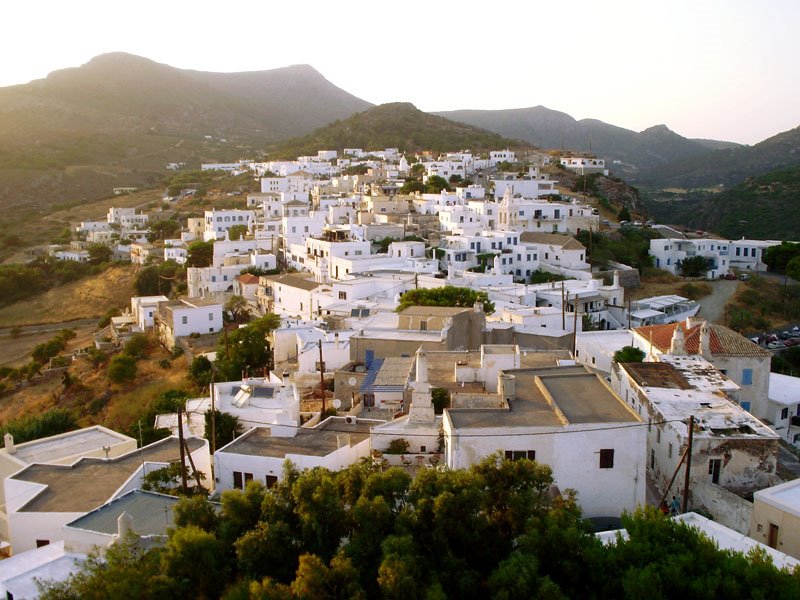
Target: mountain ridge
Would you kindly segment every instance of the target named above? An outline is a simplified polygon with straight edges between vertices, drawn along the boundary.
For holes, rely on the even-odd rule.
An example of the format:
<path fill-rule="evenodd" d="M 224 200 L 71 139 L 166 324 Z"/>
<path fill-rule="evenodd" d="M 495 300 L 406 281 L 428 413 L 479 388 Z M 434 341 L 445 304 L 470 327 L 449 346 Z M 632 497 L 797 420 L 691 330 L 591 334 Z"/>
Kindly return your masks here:
<path fill-rule="evenodd" d="M 715 140 L 700 143 L 681 136 L 662 124 L 652 126 L 642 131 L 637 132 L 592 118 L 578 120 L 566 113 L 538 105 L 533 107 L 497 110 L 476 110 L 440 111 L 435 114 L 467 123 L 508 136 L 512 136 L 545 148 L 559 148 L 580 153 L 591 152 L 605 159 L 608 166 L 621 175 L 631 177 L 643 170 L 665 164 L 677 158 L 694 157 L 710 151 L 709 143 L 727 146 L 734 142 L 719 142 Z"/>
<path fill-rule="evenodd" d="M 474 151 L 511 146 L 524 147 L 526 143 L 506 138 L 491 132 L 421 111 L 410 102 L 393 102 L 375 106 L 342 120 L 336 121 L 305 136 L 274 145 L 271 149 L 271 154 L 287 158 L 312 153 L 324 148 L 340 150 L 345 147 L 359 147 L 367 149 L 395 147 L 406 153 L 427 150 L 438 152 L 468 148 Z"/>

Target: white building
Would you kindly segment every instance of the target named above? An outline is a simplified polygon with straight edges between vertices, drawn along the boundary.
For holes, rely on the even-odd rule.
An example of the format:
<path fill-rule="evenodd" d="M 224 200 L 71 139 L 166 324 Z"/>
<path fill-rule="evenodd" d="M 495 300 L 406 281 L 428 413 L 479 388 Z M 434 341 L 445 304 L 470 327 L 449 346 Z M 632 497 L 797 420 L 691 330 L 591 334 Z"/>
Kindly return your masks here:
<path fill-rule="evenodd" d="M 645 502 L 645 472 L 646 428 L 638 414 L 629 407 L 596 375 L 590 373 L 581 366 L 502 371 L 499 376 L 498 393 L 485 408 L 446 408 L 443 422 L 446 462 L 450 468 L 467 468 L 499 450 L 509 459 L 525 458 L 534 459 L 551 467 L 556 484 L 561 489 L 572 488 L 578 492 L 577 500 L 587 517 L 617 517 L 624 511 L 632 511 Z"/>
<path fill-rule="evenodd" d="M 676 354 L 699 355 L 706 359 L 741 388 L 736 399 L 742 407 L 758 418 L 768 418 L 767 401 L 772 353 L 722 325 L 708 323 L 699 319 L 688 319 L 677 323 L 641 327 L 634 330 L 633 344 L 645 352 L 648 356 L 657 357 L 663 354 Z M 679 328 L 682 335 L 675 338 L 674 334 Z M 673 343 L 673 339 L 677 340 L 677 346 Z"/>
<path fill-rule="evenodd" d="M 226 239 L 228 229 L 235 225 L 241 225 L 246 226 L 249 231 L 256 220 L 254 211 L 237 209 L 219 210 L 205 210 L 205 224 L 203 236 L 205 241 L 213 241 L 219 239 Z"/>
<path fill-rule="evenodd" d="M 187 337 L 192 334 L 216 333 L 222 330 L 223 324 L 223 304 L 214 300 L 201 298 L 184 298 L 165 302 L 159 302 L 155 324 L 157 334 L 160 342 L 169 350 L 174 349 L 178 338 Z"/>
<path fill-rule="evenodd" d="M 659 355 L 659 362 L 615 363 L 612 369 L 612 385 L 631 407 L 649 423 L 647 469 L 658 491 L 682 499 L 687 492 L 684 486 L 686 463 L 680 464 L 688 446 L 689 418 L 693 415 L 695 423 L 692 448 L 689 506 L 706 510 L 725 525 L 746 534 L 749 524 L 741 512 L 747 512 L 744 503 L 735 493 L 746 494 L 774 484 L 777 480 L 778 435 L 728 398 L 737 394 L 738 386 L 700 356 L 670 355 Z M 671 488 L 667 487 L 675 472 L 677 476 Z"/>
<path fill-rule="evenodd" d="M 605 168 L 605 162 L 603 159 L 569 156 L 560 158 L 560 164 L 566 168 L 580 175 L 586 175 L 595 173 L 608 175 L 608 172 Z"/>
<path fill-rule="evenodd" d="M 777 240 L 720 240 L 707 238 L 693 239 L 658 238 L 650 240 L 649 254 L 654 258 L 655 266 L 675 274 L 680 274 L 679 262 L 695 256 L 701 256 L 708 259 L 709 267 L 706 273 L 707 278 L 714 279 L 734 269 L 758 271 L 766 271 L 767 267 L 763 260 L 763 252 L 770 247 L 781 243 Z"/>
<path fill-rule="evenodd" d="M 769 381 L 767 411 L 764 418 L 780 436 L 788 442 L 797 446 L 800 445 L 800 377 L 794 377 L 777 373 L 769 373 Z"/>
<path fill-rule="evenodd" d="M 274 427 L 259 427 L 251 430 L 217 451 L 214 456 L 215 473 L 219 481 L 218 490 L 241 489 L 251 480 L 259 481 L 271 487 L 283 476 L 284 462 L 289 459 L 299 470 L 320 467 L 335 471 L 343 469 L 370 455 L 370 428 L 381 423 L 380 421 L 349 417 L 330 417 L 314 427 L 303 427 L 285 428 L 281 431 Z"/>
<path fill-rule="evenodd" d="M 131 313 L 137 323 L 140 330 L 145 331 L 155 326 L 155 317 L 159 303 L 170 301 L 167 297 L 163 295 L 155 296 L 131 297 Z"/>
<path fill-rule="evenodd" d="M 144 475 L 179 459 L 179 446 L 177 438 L 168 438 L 115 458 L 81 458 L 69 465 L 55 464 L 32 464 L 4 480 L 5 495 L 11 545 L 15 552 L 22 552 L 63 540 L 62 526 L 81 517 L 105 503 L 141 486 Z M 186 442 L 196 467 L 204 476 L 206 486 L 212 487 L 208 441 L 190 437 Z"/>

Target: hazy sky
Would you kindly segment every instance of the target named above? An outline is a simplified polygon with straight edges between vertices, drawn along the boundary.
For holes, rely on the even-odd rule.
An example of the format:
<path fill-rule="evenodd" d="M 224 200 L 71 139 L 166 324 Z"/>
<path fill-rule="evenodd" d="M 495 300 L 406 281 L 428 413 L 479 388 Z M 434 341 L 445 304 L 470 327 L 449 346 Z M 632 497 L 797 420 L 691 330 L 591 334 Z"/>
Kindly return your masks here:
<path fill-rule="evenodd" d="M 122 50 L 177 67 L 211 71 L 263 70 L 300 63 L 310 63 L 334 84 L 370 102 L 409 101 L 426 111 L 466 108 L 495 109 L 543 105 L 580 118 L 595 118 L 637 131 L 662 122 L 681 135 L 753 143 L 800 125 L 800 35 L 800 0 L 674 0 L 667 2 L 605 0 L 475 2 L 471 0 L 331 1 L 209 2 L 205 0 L 139 0 L 135 2 L 31 0 L 3 4 L 0 86 L 40 79 L 52 70 L 81 65 L 97 54 Z"/>

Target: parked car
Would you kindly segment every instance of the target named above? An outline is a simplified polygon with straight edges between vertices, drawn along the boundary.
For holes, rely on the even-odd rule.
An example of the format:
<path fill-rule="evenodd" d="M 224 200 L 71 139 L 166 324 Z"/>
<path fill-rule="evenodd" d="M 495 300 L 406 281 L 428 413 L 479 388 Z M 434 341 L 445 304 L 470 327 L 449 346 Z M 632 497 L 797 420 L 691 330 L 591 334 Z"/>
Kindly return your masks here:
<path fill-rule="evenodd" d="M 593 208 L 591 212 L 592 212 L 592 215 L 599 215 L 599 209 L 595 208 Z"/>
<path fill-rule="evenodd" d="M 701 237 L 706 235 L 706 232 L 702 230 L 698 230 L 694 233 L 698 236 Z"/>
<path fill-rule="evenodd" d="M 784 341 L 784 343 L 785 347 L 791 347 L 795 346 L 800 345 L 800 338 L 791 338 Z"/>
<path fill-rule="evenodd" d="M 626 226 L 630 224 L 630 221 L 624 220 L 623 220 L 619 222 L 619 224 L 621 227 Z"/>
<path fill-rule="evenodd" d="M 633 226 L 637 227 L 641 227 L 642 226 L 642 222 L 638 220 L 637 220 L 633 222 Z"/>
<path fill-rule="evenodd" d="M 748 281 L 752 278 L 747 274 L 744 273 L 739 275 L 739 280 L 744 281 Z"/>
<path fill-rule="evenodd" d="M 791 338 L 792 337 L 790 332 L 788 331 L 782 331 L 777 334 L 779 339 L 782 340 L 787 340 Z"/>
<path fill-rule="evenodd" d="M 770 349 L 780 349 L 785 347 L 785 343 L 781 341 L 773 341 L 775 342 L 770 342 L 767 344 L 767 348 Z"/>
<path fill-rule="evenodd" d="M 604 226 L 610 226 L 610 221 L 607 219 L 605 219 L 601 221 L 601 224 Z"/>
<path fill-rule="evenodd" d="M 720 277 L 722 277 L 726 280 L 736 280 L 737 278 L 736 274 L 731 272 L 727 273 Z"/>

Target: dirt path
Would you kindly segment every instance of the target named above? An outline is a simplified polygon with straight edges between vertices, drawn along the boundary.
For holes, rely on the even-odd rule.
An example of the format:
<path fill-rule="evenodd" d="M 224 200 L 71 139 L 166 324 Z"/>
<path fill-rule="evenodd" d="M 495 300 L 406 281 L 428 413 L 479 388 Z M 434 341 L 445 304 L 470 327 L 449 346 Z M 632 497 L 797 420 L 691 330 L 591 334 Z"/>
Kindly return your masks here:
<path fill-rule="evenodd" d="M 701 306 L 698 316 L 712 322 L 717 323 L 724 324 L 724 307 L 733 296 L 740 282 L 727 280 L 716 280 L 707 282 L 712 286 L 712 293 L 698 301 Z"/>

